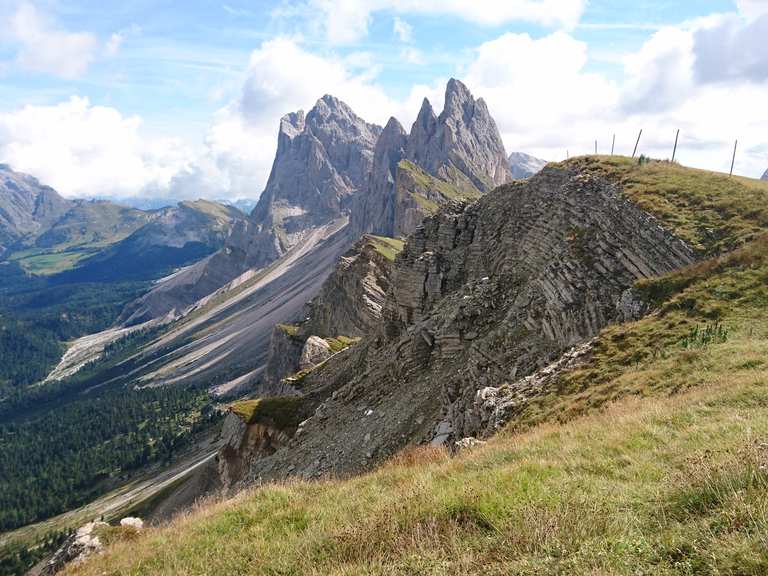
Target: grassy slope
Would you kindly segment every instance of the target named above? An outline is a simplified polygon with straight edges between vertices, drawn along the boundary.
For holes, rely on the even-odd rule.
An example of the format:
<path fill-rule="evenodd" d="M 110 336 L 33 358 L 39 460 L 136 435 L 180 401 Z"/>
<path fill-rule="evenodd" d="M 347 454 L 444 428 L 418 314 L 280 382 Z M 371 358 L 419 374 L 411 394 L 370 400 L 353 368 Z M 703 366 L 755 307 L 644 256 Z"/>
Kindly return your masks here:
<path fill-rule="evenodd" d="M 692 215 L 729 201 L 743 207 L 751 203 L 751 190 L 762 188 L 749 181 L 734 192 L 716 175 L 699 198 L 700 173 L 665 165 L 634 168 L 621 159 L 593 164 L 591 169 L 627 171 L 621 176 L 631 182 L 651 177 L 664 181 L 658 170 L 680 171 L 683 183 L 668 191 L 665 201 L 692 195 L 696 210 L 681 202 L 677 211 L 664 216 L 665 207 L 654 210 L 661 219 L 703 241 L 702 250 L 713 251 L 752 239 L 743 249 L 639 286 L 654 303 L 654 312 L 640 321 L 603 330 L 589 364 L 560 378 L 558 389 L 530 404 L 507 429 L 483 447 L 453 459 L 438 451 L 422 449 L 407 453 L 373 474 L 348 480 L 274 486 L 251 491 L 231 501 L 205 507 L 165 528 L 151 530 L 134 542 L 117 543 L 107 555 L 68 571 L 74 574 L 543 574 L 768 574 L 768 314 L 768 239 L 754 238 L 760 211 L 734 214 L 712 209 L 713 235 L 695 224 Z M 690 338 L 697 328 L 718 324 L 727 336 L 710 342 Z M 649 200 L 655 193 L 648 184 L 642 195 Z"/>
<path fill-rule="evenodd" d="M 566 162 L 570 166 L 607 176 L 621 183 L 625 192 L 633 201 L 658 218 L 668 227 L 698 250 L 711 255 L 735 248 L 742 242 L 755 237 L 768 228 L 768 182 L 687 168 L 667 162 L 653 161 L 641 166 L 634 160 L 624 157 L 599 157 L 589 156 L 574 159 Z"/>
<path fill-rule="evenodd" d="M 36 241 L 36 246 L 12 254 L 11 259 L 17 261 L 30 273 L 42 275 L 52 275 L 76 267 L 81 261 L 108 246 L 124 239 L 136 230 L 148 222 L 150 217 L 147 213 L 134 209 L 106 202 L 93 202 L 83 201 L 73 208 L 57 223 Z"/>
<path fill-rule="evenodd" d="M 394 262 L 395 258 L 402 250 L 404 246 L 404 241 L 400 239 L 373 235 L 366 236 L 375 250 L 391 262 Z"/>
<path fill-rule="evenodd" d="M 457 182 L 462 184 L 453 184 L 430 175 L 417 165 L 408 160 L 402 160 L 398 165 L 398 169 L 407 172 L 420 189 L 433 194 L 438 194 L 447 200 L 462 201 L 475 201 L 482 195 L 459 171 L 453 170 Z M 437 212 L 440 206 L 436 201 L 421 194 L 415 192 L 412 197 L 422 209 L 432 213 Z"/>

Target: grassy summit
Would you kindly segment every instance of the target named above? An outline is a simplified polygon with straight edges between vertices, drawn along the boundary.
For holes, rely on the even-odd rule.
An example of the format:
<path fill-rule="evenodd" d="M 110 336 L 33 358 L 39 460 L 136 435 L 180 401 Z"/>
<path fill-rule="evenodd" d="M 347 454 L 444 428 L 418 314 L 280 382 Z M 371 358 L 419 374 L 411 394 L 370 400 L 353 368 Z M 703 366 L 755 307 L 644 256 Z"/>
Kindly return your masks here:
<path fill-rule="evenodd" d="M 653 307 L 645 319 L 603 329 L 588 363 L 561 376 L 554 388 L 523 407 L 508 427 L 485 445 L 452 458 L 440 449 L 413 448 L 372 474 L 350 479 L 259 487 L 229 501 L 203 507 L 165 527 L 150 530 L 135 540 L 115 543 L 105 555 L 68 569 L 68 574 L 274 575 L 279 574 L 563 574 L 760 575 L 768 573 L 768 268 L 768 233 L 760 200 L 768 190 L 750 180 L 732 179 L 661 163 L 640 166 L 626 159 L 577 159 L 570 162 L 622 180 L 629 195 L 712 257 L 684 270 L 637 284 Z"/>
<path fill-rule="evenodd" d="M 683 167 L 677 164 L 652 160 L 641 165 L 638 160 L 625 157 L 587 156 L 570 160 L 562 164 L 584 171 L 605 176 L 620 183 L 629 198 L 662 221 L 667 227 L 697 250 L 710 255 L 733 249 L 742 243 L 755 237 L 768 229 L 768 182 Z"/>

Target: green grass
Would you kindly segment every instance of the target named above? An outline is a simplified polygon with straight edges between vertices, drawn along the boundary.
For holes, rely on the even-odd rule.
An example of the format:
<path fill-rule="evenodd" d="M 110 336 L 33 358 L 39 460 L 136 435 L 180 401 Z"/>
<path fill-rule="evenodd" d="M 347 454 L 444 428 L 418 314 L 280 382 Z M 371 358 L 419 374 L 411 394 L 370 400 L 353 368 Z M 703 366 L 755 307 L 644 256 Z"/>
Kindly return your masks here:
<path fill-rule="evenodd" d="M 293 429 L 297 427 L 299 423 L 307 417 L 303 411 L 304 402 L 301 397 L 293 396 L 273 397 L 239 401 L 232 404 L 230 409 L 249 425 L 259 423 L 266 424 L 282 430 Z"/>
<path fill-rule="evenodd" d="M 290 337 L 294 337 L 298 336 L 300 328 L 298 325 L 281 323 L 276 325 L 277 329 L 283 332 Z"/>
<path fill-rule="evenodd" d="M 369 241 L 370 245 L 380 254 L 391 262 L 394 262 L 396 256 L 402 251 L 405 242 L 401 239 L 372 235 L 365 236 Z"/>
<path fill-rule="evenodd" d="M 331 352 L 335 354 L 349 347 L 358 342 L 361 338 L 353 338 L 341 335 L 334 338 L 326 338 L 325 341 L 329 344 Z"/>
<path fill-rule="evenodd" d="M 630 199 L 658 218 L 677 235 L 704 254 L 713 255 L 731 250 L 761 234 L 768 226 L 768 182 L 688 168 L 673 163 L 653 160 L 640 165 L 637 160 L 624 157 L 587 156 L 570 160 L 562 164 L 581 170 L 608 177 L 619 182 Z"/>
<path fill-rule="evenodd" d="M 43 276 L 51 275 L 75 268 L 82 260 L 94 254 L 94 250 L 90 248 L 76 249 L 59 252 L 53 252 L 46 250 L 27 250 L 22 253 L 13 254 L 11 260 L 17 261 L 24 269 L 27 273 Z"/>
<path fill-rule="evenodd" d="M 478 199 L 483 194 L 467 181 L 460 185 L 453 184 L 434 177 L 415 164 L 408 160 L 402 160 L 398 165 L 398 169 L 408 173 L 420 190 L 434 194 L 438 194 L 447 200 L 470 202 Z M 441 205 L 434 200 L 418 193 L 413 193 L 413 198 L 422 209 L 430 213 L 436 213 Z"/>

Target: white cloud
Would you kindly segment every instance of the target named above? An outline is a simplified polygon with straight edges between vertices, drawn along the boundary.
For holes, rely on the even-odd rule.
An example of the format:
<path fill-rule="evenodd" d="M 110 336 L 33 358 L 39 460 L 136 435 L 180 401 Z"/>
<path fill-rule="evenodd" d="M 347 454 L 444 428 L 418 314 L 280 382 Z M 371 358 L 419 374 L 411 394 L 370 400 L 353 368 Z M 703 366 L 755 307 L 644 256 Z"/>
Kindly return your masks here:
<path fill-rule="evenodd" d="M 132 195 L 147 187 L 166 188 L 172 176 L 191 160 L 193 152 L 175 139 L 147 140 L 140 134 L 141 120 L 137 116 L 126 117 L 113 108 L 91 105 L 88 99 L 73 97 L 67 101 L 51 106 L 27 106 L 15 111 L 0 114 L 0 161 L 10 164 L 14 169 L 35 175 L 67 196 Z"/>
<path fill-rule="evenodd" d="M 28 70 L 56 75 L 65 78 L 75 78 L 83 74 L 94 59 L 99 42 L 97 38 L 91 34 L 82 32 L 71 32 L 57 28 L 55 24 L 38 11 L 32 4 L 24 2 L 20 4 L 13 14 L 7 13 L 0 23 L 6 30 L 6 34 L 12 37 L 19 45 L 17 64 Z"/>
<path fill-rule="evenodd" d="M 411 43 L 413 36 L 413 27 L 407 22 L 396 16 L 393 22 L 393 32 L 398 38 L 401 42 L 406 43 Z"/>
<path fill-rule="evenodd" d="M 471 1 L 465 0 L 308 0 L 306 13 L 311 14 L 313 21 L 320 13 L 327 39 L 332 42 L 342 44 L 356 41 L 366 36 L 373 13 L 386 10 L 402 14 L 425 14 L 451 16 L 477 24 L 489 26 L 501 25 L 516 21 L 531 22 L 547 26 L 571 28 L 577 24 L 587 4 L 587 0 L 475 0 Z"/>
<path fill-rule="evenodd" d="M 125 40 L 125 34 L 118 32 L 111 35 L 105 46 L 105 50 L 108 56 L 115 56 L 119 51 L 122 45 Z"/>
<path fill-rule="evenodd" d="M 737 8 L 741 14 L 748 18 L 756 18 L 762 15 L 768 14 L 768 3 L 764 0 L 736 0 Z"/>
<path fill-rule="evenodd" d="M 426 61 L 424 56 L 422 52 L 416 48 L 412 47 L 407 47 L 402 49 L 400 54 L 402 60 L 409 64 L 416 65 L 423 65 Z"/>

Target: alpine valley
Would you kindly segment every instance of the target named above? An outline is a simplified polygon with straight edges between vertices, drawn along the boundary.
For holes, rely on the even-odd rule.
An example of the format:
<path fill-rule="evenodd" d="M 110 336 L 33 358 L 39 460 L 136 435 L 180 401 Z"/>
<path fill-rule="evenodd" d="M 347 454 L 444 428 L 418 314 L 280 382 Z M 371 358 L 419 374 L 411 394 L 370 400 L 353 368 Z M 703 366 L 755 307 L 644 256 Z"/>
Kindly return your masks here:
<path fill-rule="evenodd" d="M 686 168 L 674 162 L 616 156 L 584 156 L 550 164 L 521 152 L 508 154 L 486 103 L 452 78 L 439 115 L 426 98 L 409 131 L 394 117 L 383 127 L 368 123 L 333 95 L 322 96 L 309 112 L 293 111 L 279 121 L 277 151 L 266 186 L 251 214 L 205 199 L 147 211 L 107 201 L 66 200 L 34 178 L 0 166 L 0 541 L 6 573 L 130 574 L 765 574 L 768 531 L 768 361 L 768 182 Z M 139 515 L 149 529 L 118 522 Z"/>

